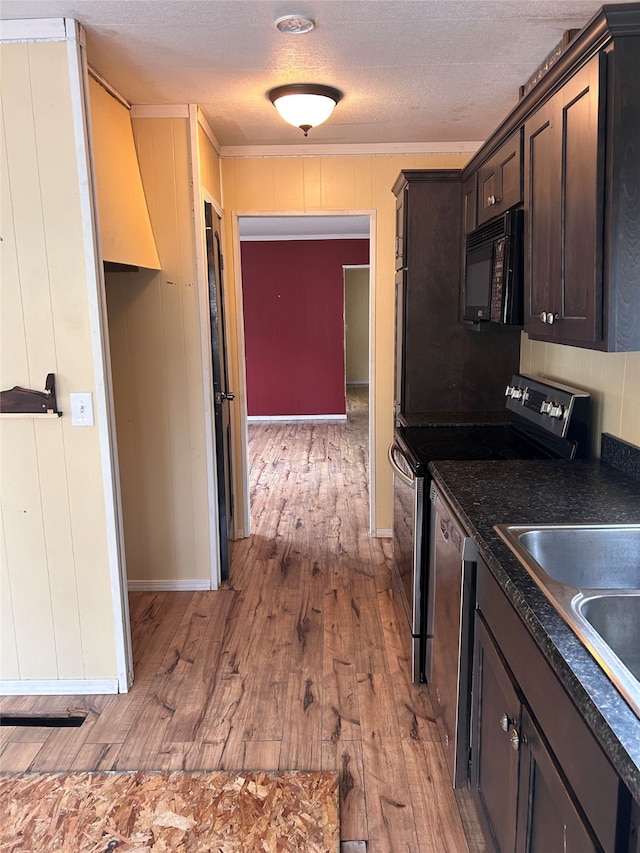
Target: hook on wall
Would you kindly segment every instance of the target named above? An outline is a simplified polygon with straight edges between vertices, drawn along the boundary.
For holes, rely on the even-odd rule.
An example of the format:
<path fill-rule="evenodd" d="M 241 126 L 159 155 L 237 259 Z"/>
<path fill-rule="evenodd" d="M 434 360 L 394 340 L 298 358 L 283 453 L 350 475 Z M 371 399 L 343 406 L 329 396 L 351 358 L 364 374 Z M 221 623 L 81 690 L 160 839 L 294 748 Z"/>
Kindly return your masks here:
<path fill-rule="evenodd" d="M 17 386 L 0 392 L 0 416 L 15 417 L 33 417 L 37 416 L 52 417 L 60 417 L 63 413 L 57 409 L 55 382 L 55 374 L 51 373 L 46 376 L 45 391 L 38 391 Z"/>

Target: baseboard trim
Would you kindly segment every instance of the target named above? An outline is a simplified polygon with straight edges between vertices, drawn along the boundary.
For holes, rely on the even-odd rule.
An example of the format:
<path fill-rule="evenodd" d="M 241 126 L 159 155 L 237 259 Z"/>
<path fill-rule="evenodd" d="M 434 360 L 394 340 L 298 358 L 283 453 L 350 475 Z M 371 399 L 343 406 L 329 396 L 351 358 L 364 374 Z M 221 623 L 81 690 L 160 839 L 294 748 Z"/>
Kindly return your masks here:
<path fill-rule="evenodd" d="M 322 415 L 319 414 L 315 415 L 301 415 L 255 416 L 247 416 L 247 422 L 273 422 L 271 421 L 286 422 L 313 421 L 329 420 L 334 421 L 346 421 L 348 415 L 344 414 L 326 414 Z"/>
<path fill-rule="evenodd" d="M 187 591 L 212 590 L 211 580 L 188 579 L 184 580 L 152 580 L 128 580 L 128 587 L 129 591 Z"/>
<path fill-rule="evenodd" d="M 376 538 L 392 538 L 393 534 L 393 529 L 377 529 L 375 534 Z"/>
<path fill-rule="evenodd" d="M 75 695 L 118 694 L 118 678 L 112 679 L 85 679 L 37 680 L 0 680 L 0 695 L 22 695 L 26 696 L 37 695 Z"/>

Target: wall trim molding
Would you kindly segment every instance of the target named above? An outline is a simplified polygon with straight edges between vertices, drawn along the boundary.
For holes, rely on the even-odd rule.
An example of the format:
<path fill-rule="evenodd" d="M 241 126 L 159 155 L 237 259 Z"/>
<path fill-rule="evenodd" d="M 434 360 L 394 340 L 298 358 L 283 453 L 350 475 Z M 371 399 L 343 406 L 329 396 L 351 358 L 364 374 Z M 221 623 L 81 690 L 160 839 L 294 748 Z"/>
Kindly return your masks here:
<path fill-rule="evenodd" d="M 328 421 L 346 421 L 348 415 L 344 414 L 318 414 L 314 415 L 287 415 L 265 416 L 247 416 L 247 422 L 259 423 L 260 422 L 292 422 L 315 421 L 325 420 Z"/>
<path fill-rule="evenodd" d="M 218 155 L 221 156 L 221 147 L 219 142 L 201 110 L 199 106 L 195 105 L 190 106 L 196 110 L 196 120 L 211 143 Z"/>
<path fill-rule="evenodd" d="M 189 109 L 189 105 L 185 104 L 165 105 L 139 104 L 131 104 L 131 118 L 181 118 L 188 119 L 190 116 Z"/>
<path fill-rule="evenodd" d="M 0 695 L 16 695 L 20 696 L 43 695 L 75 695 L 118 694 L 118 679 L 69 679 L 47 680 L 34 679 L 16 680 L 0 680 Z"/>
<path fill-rule="evenodd" d="M 117 687 L 112 691 L 126 693 L 133 682 L 133 659 L 128 601 L 126 593 L 126 562 L 113 394 L 111 382 L 111 369 L 104 275 L 100 249 L 97 204 L 88 111 L 89 97 L 88 91 L 89 81 L 83 28 L 73 19 L 64 19 L 68 31 L 67 52 L 80 195 L 79 199 L 82 213 L 86 284 L 93 363 L 96 418 L 101 462 L 107 556 L 112 601 L 113 639 L 117 672 Z"/>
<path fill-rule="evenodd" d="M 332 234 L 330 233 L 318 235 L 274 235 L 264 234 L 257 236 L 240 236 L 241 243 L 252 242 L 275 242 L 282 241 L 286 242 L 299 241 L 341 240 L 367 240 L 371 237 L 369 231 L 361 233 L 351 233 L 347 234 L 339 233 Z"/>
<path fill-rule="evenodd" d="M 221 572 L 219 537 L 219 517 L 215 438 L 212 360 L 211 351 L 210 315 L 207 250 L 205 234 L 204 203 L 210 203 L 217 215 L 221 216 L 218 205 L 201 182 L 198 129 L 199 125 L 199 109 L 194 105 L 190 105 L 189 131 L 191 150 L 192 202 L 195 231 L 194 249 L 198 291 L 199 338 L 202 369 L 202 397 L 204 409 L 205 464 L 207 483 L 207 501 L 210 577 L 212 590 L 220 586 Z"/>
<path fill-rule="evenodd" d="M 221 145 L 221 158 L 276 157 L 358 156 L 367 155 L 393 156 L 402 155 L 443 155 L 466 154 L 471 158 L 485 142 L 481 141 L 423 142 L 390 143 L 334 144 L 318 144 L 225 146 Z"/>
<path fill-rule="evenodd" d="M 187 579 L 183 580 L 175 579 L 168 580 L 156 579 L 150 579 L 148 580 L 128 580 L 128 587 L 129 591 L 198 591 L 203 590 L 207 591 L 212 589 L 211 579 Z"/>
<path fill-rule="evenodd" d="M 0 42 L 5 43 L 33 41 L 62 41 L 68 38 L 67 28 L 66 24 L 68 19 L 61 17 L 57 18 L 23 19 L 4 20 L 0 21 Z"/>

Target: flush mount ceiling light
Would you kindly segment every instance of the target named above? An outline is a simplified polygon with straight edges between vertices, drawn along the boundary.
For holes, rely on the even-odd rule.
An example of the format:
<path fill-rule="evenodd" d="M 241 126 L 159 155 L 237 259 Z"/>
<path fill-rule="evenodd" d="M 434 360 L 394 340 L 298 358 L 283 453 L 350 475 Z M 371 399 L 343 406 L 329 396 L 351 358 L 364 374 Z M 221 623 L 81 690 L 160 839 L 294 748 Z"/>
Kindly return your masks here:
<path fill-rule="evenodd" d="M 309 32 L 314 29 L 315 23 L 313 20 L 302 16 L 292 15 L 286 15 L 276 19 L 275 26 L 280 32 L 288 34 L 304 34 Z"/>
<path fill-rule="evenodd" d="M 318 84 L 290 84 L 277 87 L 268 92 L 269 98 L 285 121 L 294 126 L 303 130 L 305 137 L 310 129 L 322 123 L 328 119 L 337 103 L 342 99 L 343 95 L 337 88 Z"/>

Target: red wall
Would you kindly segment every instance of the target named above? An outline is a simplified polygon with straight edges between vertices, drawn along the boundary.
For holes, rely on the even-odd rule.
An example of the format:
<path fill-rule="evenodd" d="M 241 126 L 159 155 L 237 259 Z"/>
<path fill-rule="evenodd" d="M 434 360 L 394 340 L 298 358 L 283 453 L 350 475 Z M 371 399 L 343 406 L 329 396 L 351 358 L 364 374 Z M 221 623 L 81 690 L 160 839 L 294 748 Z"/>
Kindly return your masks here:
<path fill-rule="evenodd" d="M 241 251 L 248 408 L 249 416 L 346 414 L 345 394 L 343 276 L 342 265 L 369 264 L 369 241 L 365 239 L 331 240 L 242 242 Z"/>

